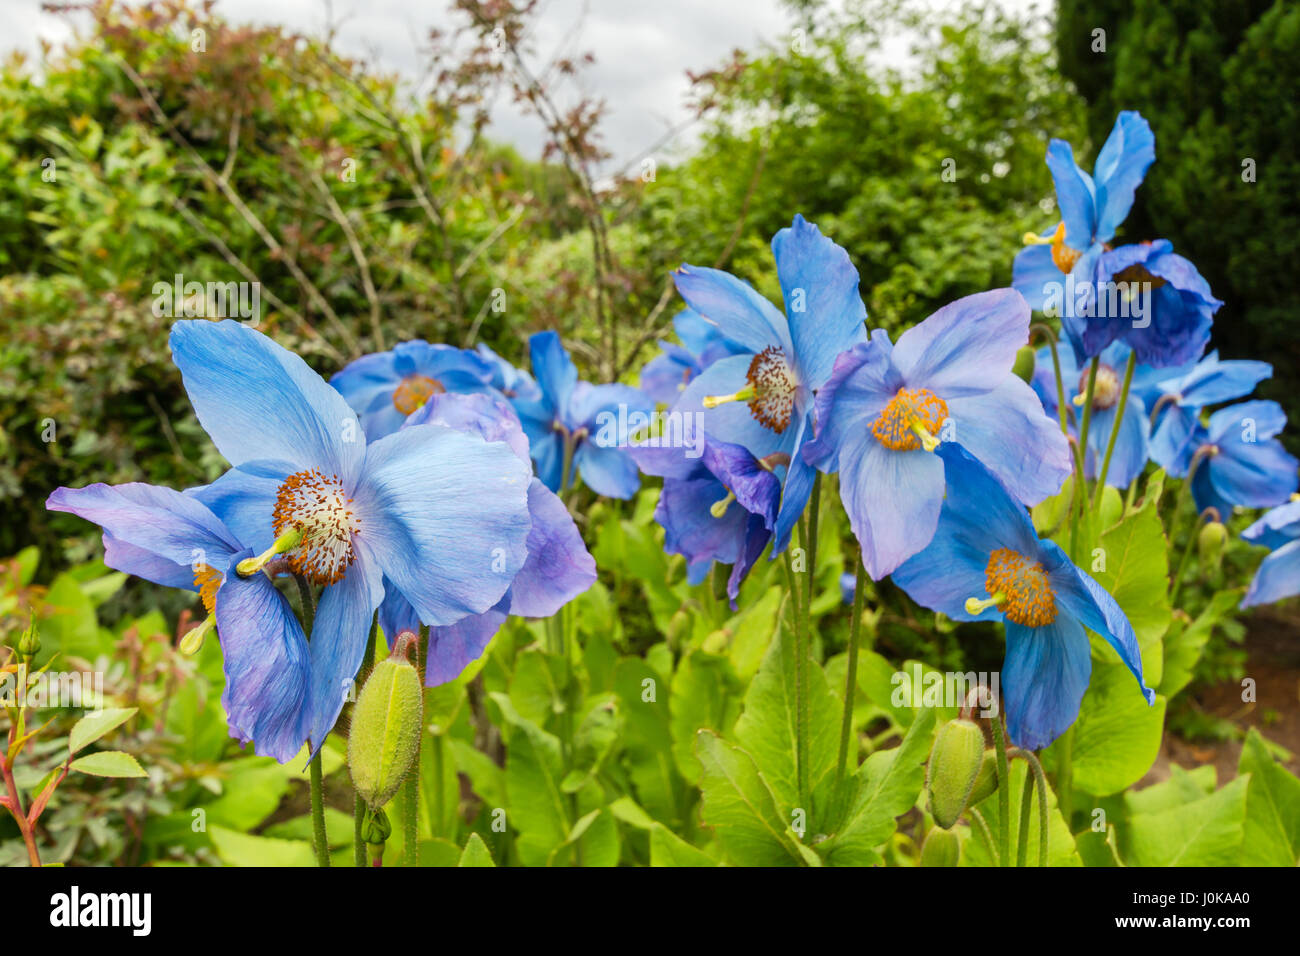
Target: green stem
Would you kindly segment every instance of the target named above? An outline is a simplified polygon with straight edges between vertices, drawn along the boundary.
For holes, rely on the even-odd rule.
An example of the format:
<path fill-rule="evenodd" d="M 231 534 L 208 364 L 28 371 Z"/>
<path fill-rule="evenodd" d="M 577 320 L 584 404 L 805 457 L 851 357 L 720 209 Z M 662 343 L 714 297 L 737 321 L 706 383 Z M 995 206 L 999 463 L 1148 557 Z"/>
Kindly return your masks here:
<path fill-rule="evenodd" d="M 998 765 L 999 783 L 998 787 L 999 801 L 999 866 L 1005 865 L 1009 859 L 1010 800 L 1009 795 L 1009 765 L 1005 738 L 1000 716 L 995 716 L 991 721 Z"/>
<path fill-rule="evenodd" d="M 1038 867 L 1046 867 L 1048 863 L 1048 854 L 1050 833 L 1047 797 L 1047 781 L 1041 763 L 1032 751 L 1023 750 L 1019 753 L 1027 762 L 1034 776 L 1039 800 L 1039 821 L 1040 835 L 1038 859 Z"/>
<path fill-rule="evenodd" d="M 796 739 L 795 756 L 797 790 L 801 808 L 808 809 L 806 784 L 807 752 L 807 725 L 805 711 L 806 701 L 803 689 L 804 677 L 803 657 L 804 653 L 804 617 L 800 610 L 797 584 L 793 571 L 789 547 L 785 552 L 787 580 L 794 619 L 795 641 L 795 735 Z"/>
<path fill-rule="evenodd" d="M 309 583 L 303 575 L 293 574 L 297 585 L 303 619 L 302 622 L 304 633 L 310 635 L 314 626 L 315 602 Z"/>
<path fill-rule="evenodd" d="M 360 796 L 354 791 L 354 850 L 353 861 L 355 867 L 366 867 L 368 863 L 363 833 L 363 827 L 366 808 Z M 358 686 L 363 685 L 373 666 L 378 625 L 377 611 L 373 617 L 361 666 L 357 675 L 356 682 Z"/>
<path fill-rule="evenodd" d="M 808 536 L 807 540 L 808 560 L 805 606 L 810 616 L 814 595 L 818 553 L 818 536 L 822 475 L 819 470 L 815 476 L 808 509 Z"/>
<path fill-rule="evenodd" d="M 1034 780 L 1032 773 L 1026 770 L 1025 780 L 1020 811 L 1017 849 L 1016 858 L 1016 866 L 1022 868 L 1026 866 L 1028 844 L 1029 824 L 1032 809 Z"/>
<path fill-rule="evenodd" d="M 425 625 L 420 625 L 418 638 L 413 649 L 413 663 L 420 682 L 421 696 L 421 725 L 412 767 L 403 783 L 403 810 L 404 845 L 403 865 L 409 867 L 418 867 L 420 765 L 422 742 L 425 731 L 423 716 L 423 700 L 425 689 L 425 650 L 429 637 L 429 628 Z"/>
<path fill-rule="evenodd" d="M 853 723 L 853 710 L 856 693 L 856 677 L 858 664 L 860 624 L 864 601 L 863 594 L 865 587 L 865 568 L 859 555 L 857 570 L 850 631 L 843 714 L 837 764 L 835 792 L 838 800 L 844 782 Z"/>
<path fill-rule="evenodd" d="M 1058 749 L 1055 785 L 1058 799 L 1058 807 L 1067 826 L 1073 832 L 1071 823 L 1073 795 L 1072 770 L 1073 747 L 1075 735 L 1075 725 L 1071 724 L 1061 737 Z"/>
<path fill-rule="evenodd" d="M 1086 387 L 1078 442 L 1076 448 L 1076 486 L 1072 497 L 1070 541 L 1070 556 L 1073 561 L 1077 556 L 1077 537 L 1079 520 L 1087 510 L 1088 500 L 1086 484 L 1086 459 L 1096 379 L 1099 367 L 1099 359 L 1094 357 L 1091 363 Z M 1076 501 L 1079 508 L 1073 507 Z"/>
<path fill-rule="evenodd" d="M 1130 351 L 1120 395 L 1112 425 L 1101 469 L 1098 475 L 1093 506 L 1095 510 L 1100 507 L 1106 480 L 1113 452 L 1126 409 L 1136 362 L 1136 351 Z"/>
<path fill-rule="evenodd" d="M 1169 601 L 1170 607 L 1174 608 L 1180 593 L 1183 579 L 1191 554 L 1197 540 L 1200 523 L 1203 515 L 1198 515 L 1194 519 L 1191 527 L 1188 532 L 1187 540 L 1182 551 L 1181 556 L 1172 580 Z"/>
<path fill-rule="evenodd" d="M 1068 437 L 1068 416 L 1056 336 L 1051 328 L 1041 323 L 1034 323 L 1030 329 L 1030 334 L 1036 331 L 1042 333 L 1048 344 L 1052 359 L 1058 400 L 1058 414 L 1061 431 Z"/>
<path fill-rule="evenodd" d="M 322 773 L 320 751 L 310 760 L 310 794 L 313 835 L 313 844 L 318 867 L 327 867 L 331 866 L 324 817 Z"/>
<path fill-rule="evenodd" d="M 986 842 L 994 859 L 994 866 L 999 867 L 1002 865 L 994 839 L 989 826 L 984 816 L 978 809 L 971 807 L 969 812 L 980 828 L 984 836 Z"/>

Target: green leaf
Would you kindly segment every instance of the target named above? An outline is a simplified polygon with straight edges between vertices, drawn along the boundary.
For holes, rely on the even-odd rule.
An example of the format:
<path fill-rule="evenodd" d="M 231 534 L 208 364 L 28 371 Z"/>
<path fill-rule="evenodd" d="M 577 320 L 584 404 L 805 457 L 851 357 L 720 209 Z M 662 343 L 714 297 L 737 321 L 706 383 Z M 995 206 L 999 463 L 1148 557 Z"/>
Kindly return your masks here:
<path fill-rule="evenodd" d="M 310 842 L 280 839 L 248 834 L 218 826 L 211 826 L 208 832 L 218 857 L 226 864 L 232 866 L 267 867 L 309 867 L 315 865 L 315 858 Z"/>
<path fill-rule="evenodd" d="M 1103 796 L 1121 791 L 1140 780 L 1155 762 L 1161 743 L 1166 700 L 1158 696 L 1153 705 L 1148 706 L 1132 674 L 1124 664 L 1110 664 L 1094 660 L 1092 677 L 1075 725 L 1073 768 L 1075 788 L 1095 796 Z M 1052 767 L 1060 747 L 1059 740 L 1046 753 L 1045 762 Z M 1093 638 L 1094 647 L 1101 640 Z"/>
<path fill-rule="evenodd" d="M 509 728 L 506 770 L 507 816 L 520 835 L 516 844 L 521 862 L 527 865 L 544 865 L 555 848 L 565 843 L 570 831 L 567 797 L 560 786 L 564 771 L 560 740 L 519 714 L 505 695 L 497 693 L 491 695 Z"/>
<path fill-rule="evenodd" d="M 650 866 L 655 867 L 717 867 L 719 863 L 697 848 L 687 843 L 661 824 L 656 824 L 650 831 Z"/>
<path fill-rule="evenodd" d="M 1141 652 L 1144 675 L 1148 687 L 1157 687 L 1162 679 L 1163 653 L 1160 640 L 1169 626 L 1171 615 L 1166 593 L 1168 569 L 1165 537 L 1156 507 L 1156 496 L 1149 485 L 1143 505 L 1127 514 L 1120 522 L 1096 538 L 1088 538 L 1081 532 L 1079 566 L 1112 595 L 1131 623 Z M 1109 663 L 1119 661 L 1118 654 L 1106 644 L 1094 643 L 1094 655 Z"/>
<path fill-rule="evenodd" d="M 106 709 L 96 714 L 91 714 L 77 721 L 69 735 L 69 752 L 75 754 L 89 744 L 100 738 L 125 722 L 137 712 L 137 708 L 120 708 L 118 709 Z"/>
<path fill-rule="evenodd" d="M 700 730 L 697 736 L 696 752 L 702 768 L 700 780 L 701 798 L 701 817 L 706 825 L 713 827 L 729 859 L 740 866 L 793 866 L 801 859 L 788 823 L 781 815 L 772 793 L 748 753 L 738 747 L 728 743 L 709 730 Z"/>
<path fill-rule="evenodd" d="M 723 735 L 729 732 L 739 713 L 742 689 L 728 658 L 695 649 L 682 659 L 673 677 L 670 698 L 670 724 L 673 740 L 673 751 L 681 776 L 689 783 L 698 784 L 701 768 L 694 750 L 696 733 L 701 729 L 709 729 Z"/>
<path fill-rule="evenodd" d="M 1187 623 L 1186 616 L 1181 614 L 1173 620 L 1164 643 L 1164 672 L 1158 688 L 1159 693 L 1168 698 L 1179 692 L 1191 681 L 1204 648 L 1216 625 L 1235 612 L 1243 589 L 1233 588 L 1215 594 L 1194 621 Z"/>
<path fill-rule="evenodd" d="M 120 751 L 103 751 L 86 755 L 70 762 L 71 769 L 94 776 L 122 778 L 148 777 L 147 773 L 142 769 L 135 757 Z"/>
<path fill-rule="evenodd" d="M 485 841 L 476 833 L 471 833 L 468 839 L 458 864 L 459 867 L 496 867 Z"/>
<path fill-rule="evenodd" d="M 853 777 L 854 791 L 843 828 L 816 848 L 826 864 L 834 866 L 868 866 L 883 862 L 877 847 L 886 842 L 896 829 L 898 817 L 914 806 L 924 784 L 924 765 L 932 743 L 936 716 L 934 710 L 922 709 L 917 714 L 898 748 L 872 753 Z"/>
<path fill-rule="evenodd" d="M 1228 866 L 1240 863 L 1250 777 L 1240 776 L 1217 792 L 1189 803 L 1152 813 L 1134 814 L 1120 833 L 1121 858 L 1130 866 L 1166 867 L 1173 866 Z"/>
<path fill-rule="evenodd" d="M 804 660 L 807 694 L 807 755 L 806 786 L 811 806 L 802 806 L 797 781 L 796 757 L 798 716 L 796 705 L 796 640 L 779 624 L 767 653 L 745 696 L 744 711 L 735 726 L 735 741 L 748 752 L 774 796 L 782 816 L 789 820 L 795 807 L 804 809 L 809 830 L 816 833 L 829 815 L 840 728 L 841 708 L 830 690 L 821 667 L 807 655 Z"/>
<path fill-rule="evenodd" d="M 1294 867 L 1300 859 L 1300 781 L 1273 759 L 1258 731 L 1251 727 L 1244 744 L 1238 768 L 1239 775 L 1249 774 L 1243 853 L 1239 864 L 1247 866 L 1277 866 Z"/>
<path fill-rule="evenodd" d="M 656 819 L 675 829 L 682 824 L 686 797 L 684 784 L 673 755 L 674 743 L 670 722 L 670 708 L 667 685 L 646 662 L 638 658 L 623 658 L 616 666 L 614 681 L 615 690 L 621 701 L 625 724 L 622 758 L 641 806 Z"/>

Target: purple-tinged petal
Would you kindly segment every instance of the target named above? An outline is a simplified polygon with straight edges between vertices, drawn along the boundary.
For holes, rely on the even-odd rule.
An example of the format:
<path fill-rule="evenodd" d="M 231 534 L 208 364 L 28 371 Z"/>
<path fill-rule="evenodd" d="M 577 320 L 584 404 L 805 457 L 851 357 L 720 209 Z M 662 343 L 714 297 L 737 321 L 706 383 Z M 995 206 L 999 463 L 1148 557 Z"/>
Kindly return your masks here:
<path fill-rule="evenodd" d="M 534 477 L 528 492 L 528 508 L 532 523 L 527 539 L 528 557 L 510 587 L 509 613 L 525 617 L 547 617 L 558 612 L 561 607 L 586 590 L 595 582 L 597 575 L 595 561 L 589 553 L 575 523 L 561 500 Z"/>
<path fill-rule="evenodd" d="M 1023 297 L 1013 289 L 1001 289 L 968 296 L 946 305 L 902 335 L 893 347 L 892 360 L 908 387 L 928 389 L 946 400 L 986 392 L 1012 370 L 1018 350 L 1028 342 L 1030 311 Z"/>

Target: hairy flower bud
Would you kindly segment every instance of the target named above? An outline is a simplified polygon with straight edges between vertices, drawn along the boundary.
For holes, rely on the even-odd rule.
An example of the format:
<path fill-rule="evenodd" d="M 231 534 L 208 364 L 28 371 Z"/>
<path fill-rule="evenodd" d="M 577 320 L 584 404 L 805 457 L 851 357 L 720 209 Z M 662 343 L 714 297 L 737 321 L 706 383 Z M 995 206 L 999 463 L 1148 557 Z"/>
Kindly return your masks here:
<path fill-rule="evenodd" d="M 967 801 L 967 806 L 975 806 L 981 802 L 996 791 L 998 787 L 998 772 L 996 751 L 990 749 L 984 751 L 982 762 L 970 795 Z"/>
<path fill-rule="evenodd" d="M 1217 573 L 1221 566 L 1224 549 L 1228 535 L 1226 527 L 1220 521 L 1210 521 L 1203 525 L 1199 532 L 1197 541 L 1198 555 L 1201 566 L 1203 572 Z"/>
<path fill-rule="evenodd" d="M 983 760 L 984 738 L 982 730 L 972 720 L 956 719 L 948 722 L 940 729 L 932 749 L 927 768 L 927 788 L 929 792 L 931 812 L 939 826 L 945 829 L 951 828 L 966 807 Z"/>
<path fill-rule="evenodd" d="M 956 867 L 960 859 L 960 838 L 952 830 L 934 827 L 929 832 L 923 844 L 920 857 L 920 867 Z"/>
<path fill-rule="evenodd" d="M 421 682 L 415 668 L 407 658 L 407 650 L 416 637 L 408 633 L 400 637 L 391 655 L 376 665 L 362 690 L 353 712 L 348 748 L 348 763 L 354 787 L 367 805 L 376 810 L 384 806 L 397 791 L 417 756 L 423 718 Z"/>

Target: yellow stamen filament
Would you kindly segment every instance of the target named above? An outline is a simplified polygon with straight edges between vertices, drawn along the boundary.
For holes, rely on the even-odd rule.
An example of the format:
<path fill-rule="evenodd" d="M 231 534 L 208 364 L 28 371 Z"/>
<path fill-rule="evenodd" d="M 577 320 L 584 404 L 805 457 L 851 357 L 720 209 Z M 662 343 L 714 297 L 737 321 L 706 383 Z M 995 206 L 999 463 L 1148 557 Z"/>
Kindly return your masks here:
<path fill-rule="evenodd" d="M 278 537 L 269 549 L 260 555 L 240 561 L 236 567 L 237 573 L 244 577 L 251 576 L 259 571 L 276 556 L 291 551 L 302 543 L 304 539 L 304 533 L 299 528 L 290 528 Z"/>
<path fill-rule="evenodd" d="M 710 508 L 710 513 L 714 518 L 719 519 L 723 517 L 727 510 L 731 502 L 735 500 L 735 494 L 728 489 L 726 496 L 713 504 Z"/>
<path fill-rule="evenodd" d="M 731 395 L 705 396 L 702 402 L 705 408 L 711 409 L 727 403 L 739 401 L 748 401 L 753 398 L 755 394 L 753 386 L 747 385 Z"/>
<path fill-rule="evenodd" d="M 207 635 L 215 626 L 215 616 L 210 614 L 201 623 L 188 631 L 182 638 L 179 644 L 179 651 L 186 655 L 195 655 L 201 648 Z"/>

